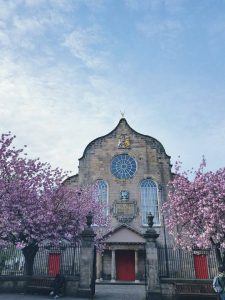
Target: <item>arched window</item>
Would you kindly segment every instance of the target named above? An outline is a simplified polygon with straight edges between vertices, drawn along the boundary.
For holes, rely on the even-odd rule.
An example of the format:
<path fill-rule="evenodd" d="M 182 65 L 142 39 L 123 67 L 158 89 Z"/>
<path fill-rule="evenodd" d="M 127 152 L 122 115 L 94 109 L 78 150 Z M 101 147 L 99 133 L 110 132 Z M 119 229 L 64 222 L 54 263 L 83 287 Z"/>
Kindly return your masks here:
<path fill-rule="evenodd" d="M 147 225 L 147 216 L 146 218 L 147 213 L 151 212 L 154 216 L 154 220 L 153 220 L 155 225 L 159 225 L 159 218 L 158 199 L 158 191 L 156 183 L 150 179 L 145 179 L 141 181 L 140 185 L 141 203 L 141 207 L 142 223 L 143 225 Z"/>
<path fill-rule="evenodd" d="M 106 181 L 101 179 L 100 179 L 95 183 L 97 183 L 98 193 L 98 198 L 101 203 L 105 205 L 105 213 L 107 216 L 108 212 L 107 206 L 108 204 L 108 185 Z"/>

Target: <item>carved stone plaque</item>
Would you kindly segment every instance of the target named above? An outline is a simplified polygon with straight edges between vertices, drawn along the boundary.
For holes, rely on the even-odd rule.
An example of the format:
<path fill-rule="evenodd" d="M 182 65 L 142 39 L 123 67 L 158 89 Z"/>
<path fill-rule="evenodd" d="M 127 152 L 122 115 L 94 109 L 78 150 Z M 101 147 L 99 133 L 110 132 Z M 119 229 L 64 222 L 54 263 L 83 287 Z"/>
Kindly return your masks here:
<path fill-rule="evenodd" d="M 113 215 L 119 222 L 124 223 L 128 223 L 132 221 L 136 216 L 138 212 L 137 205 L 135 201 L 126 201 L 126 202 L 119 200 L 121 201 L 115 201 L 113 205 Z"/>

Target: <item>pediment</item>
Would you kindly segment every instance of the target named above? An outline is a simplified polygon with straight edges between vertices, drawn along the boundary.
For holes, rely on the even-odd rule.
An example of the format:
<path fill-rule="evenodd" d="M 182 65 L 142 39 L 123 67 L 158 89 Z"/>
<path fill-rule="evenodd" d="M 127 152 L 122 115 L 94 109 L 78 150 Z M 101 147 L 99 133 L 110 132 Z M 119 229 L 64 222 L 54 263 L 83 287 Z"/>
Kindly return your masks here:
<path fill-rule="evenodd" d="M 131 228 L 126 227 L 122 227 L 120 228 L 115 230 L 115 231 L 108 235 L 108 236 L 105 241 L 107 243 L 134 243 L 143 244 L 145 243 L 145 239 L 139 233 L 134 230 L 129 229 Z"/>

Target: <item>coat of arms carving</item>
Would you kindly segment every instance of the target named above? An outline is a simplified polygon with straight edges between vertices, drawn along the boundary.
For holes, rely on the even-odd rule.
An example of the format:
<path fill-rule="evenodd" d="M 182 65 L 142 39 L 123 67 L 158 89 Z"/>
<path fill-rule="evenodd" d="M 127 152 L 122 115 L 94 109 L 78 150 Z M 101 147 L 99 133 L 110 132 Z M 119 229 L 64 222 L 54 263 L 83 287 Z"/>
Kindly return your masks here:
<path fill-rule="evenodd" d="M 121 134 L 121 135 L 118 142 L 118 148 L 121 149 L 130 149 L 131 144 L 130 141 L 130 137 L 126 134 Z"/>
<path fill-rule="evenodd" d="M 123 200 L 118 200 L 120 201 L 115 201 L 113 204 L 113 216 L 121 223 L 128 223 L 132 221 L 137 215 L 138 214 L 138 210 L 136 201 L 128 201 L 124 202 Z"/>
<path fill-rule="evenodd" d="M 124 190 L 120 192 L 120 199 L 118 199 L 113 202 L 112 209 L 113 216 L 121 223 L 128 223 L 132 221 L 138 214 L 139 211 L 137 206 L 137 202 L 129 199 L 129 192 L 126 190 Z"/>

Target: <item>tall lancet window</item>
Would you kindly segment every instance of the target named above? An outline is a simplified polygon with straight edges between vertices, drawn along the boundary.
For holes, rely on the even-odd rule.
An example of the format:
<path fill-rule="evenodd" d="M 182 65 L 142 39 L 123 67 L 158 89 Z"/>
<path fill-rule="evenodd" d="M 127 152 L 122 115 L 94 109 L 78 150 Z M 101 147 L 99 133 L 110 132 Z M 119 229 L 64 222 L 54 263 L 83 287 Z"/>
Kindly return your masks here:
<path fill-rule="evenodd" d="M 146 218 L 147 213 L 151 212 L 154 216 L 154 223 L 155 225 L 159 225 L 159 215 L 158 196 L 158 189 L 156 183 L 152 180 L 148 178 L 141 181 L 140 185 L 141 203 L 141 209 L 142 223 L 143 225 L 147 225 L 147 216 Z"/>
<path fill-rule="evenodd" d="M 98 181 L 97 179 L 98 196 L 99 201 L 103 204 L 105 205 L 105 215 L 108 215 L 108 185 L 106 181 L 101 179 L 99 179 Z"/>

